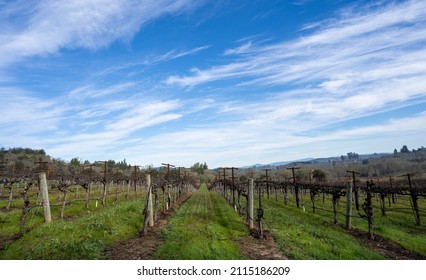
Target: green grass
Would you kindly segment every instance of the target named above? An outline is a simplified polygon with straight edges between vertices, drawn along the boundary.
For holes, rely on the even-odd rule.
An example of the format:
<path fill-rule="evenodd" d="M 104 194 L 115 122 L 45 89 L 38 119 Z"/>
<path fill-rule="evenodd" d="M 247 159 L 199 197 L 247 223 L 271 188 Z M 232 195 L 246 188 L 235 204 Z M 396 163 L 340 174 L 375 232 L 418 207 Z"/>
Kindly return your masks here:
<path fill-rule="evenodd" d="M 103 206 L 99 200 L 96 208 L 96 200 L 89 200 L 89 209 L 85 209 L 85 201 L 74 201 L 66 206 L 64 214 L 64 218 L 67 220 L 74 218 L 81 217 L 89 214 L 121 203 L 125 200 L 123 196 L 119 197 L 119 201 L 115 201 L 115 195 L 110 195 L 107 199 L 107 204 Z M 0 211 L 0 237 L 10 237 L 20 232 L 20 222 L 22 211 L 20 208 L 14 208 L 6 212 Z M 30 229 L 36 228 L 44 223 L 44 212 L 43 207 L 37 207 L 31 209 L 28 214 L 27 220 L 25 228 Z M 53 221 L 60 220 L 61 204 L 61 202 L 57 200 L 57 196 L 51 196 L 51 216 Z M 36 205 L 35 197 L 30 200 L 30 205 Z M 13 200 L 15 204 L 22 204 L 21 199 Z M 72 200 L 75 198 L 70 196 L 68 200 Z M 141 199 L 145 194 L 140 194 Z"/>
<path fill-rule="evenodd" d="M 413 252 L 426 256 L 426 224 L 425 214 L 421 212 L 421 216 L 423 225 L 419 226 L 415 226 L 414 216 L 412 210 L 391 210 L 397 208 L 408 208 L 410 203 L 408 197 L 405 196 L 398 199 L 396 204 L 389 207 L 386 198 L 386 216 L 382 216 L 380 208 L 380 201 L 373 199 L 374 215 L 374 234 L 378 234 L 388 240 L 399 244 L 403 247 Z M 368 231 L 368 225 L 366 220 L 359 218 L 353 218 L 352 223 L 353 227 L 360 229 L 364 231 Z M 332 211 L 332 204 L 330 199 L 326 197 L 325 204 L 322 203 L 322 198 L 318 197 L 316 202 L 317 206 Z M 309 195 L 301 195 L 302 202 L 306 207 L 306 212 L 311 214 L 312 210 Z M 318 210 L 316 214 L 324 220 L 329 221 L 333 221 L 333 213 Z M 346 205 L 346 198 L 342 197 L 339 202 L 338 211 L 344 213 Z M 419 205 L 420 209 L 426 209 L 426 199 L 419 199 Z M 345 224 L 345 217 L 339 213 L 338 217 L 339 223 Z M 353 208 L 353 216 L 358 216 L 354 203 Z M 363 202 L 364 198 L 360 196 L 360 206 Z M 359 213 L 364 214 L 361 208 Z M 294 204 L 291 207 L 296 208 Z"/>
<path fill-rule="evenodd" d="M 142 214 L 143 204 L 142 200 L 131 200 L 133 201 L 123 202 L 119 204 L 90 213 L 82 217 L 66 221 L 60 220 L 50 223 L 42 225 L 29 232 L 0 252 L 0 259 L 10 259 L 14 260 L 21 259 L 103 259 L 102 251 L 108 246 L 123 239 L 127 239 L 135 235 L 137 231 L 142 228 Z"/>
<path fill-rule="evenodd" d="M 101 210 L 107 208 L 120 204 L 126 201 L 125 194 L 125 190 L 121 189 L 117 201 L 115 192 L 117 187 L 111 187 L 106 201 L 106 205 L 102 205 L 101 200 L 102 190 L 100 186 L 94 185 L 92 191 L 89 202 L 89 209 L 85 208 L 85 190 L 80 187 L 76 198 L 76 186 L 69 187 L 67 202 L 72 201 L 65 207 L 64 218 L 66 220 L 79 218 Z M 14 197 L 12 201 L 11 208 L 7 211 L 3 211 L 7 204 L 8 197 L 7 190 L 3 190 L 3 194 L 0 198 L 0 224 L 0 240 L 5 238 L 8 239 L 20 232 L 20 221 L 22 213 L 22 209 L 23 200 L 19 195 L 21 191 L 14 189 Z M 49 199 L 51 207 L 51 215 L 53 221 L 60 220 L 61 206 L 62 208 L 61 193 L 56 189 L 49 189 Z M 32 230 L 36 228 L 44 223 L 44 212 L 42 207 L 36 207 L 29 210 L 25 228 Z M 140 199 L 144 199 L 146 194 L 143 190 L 138 190 L 136 197 L 132 188 L 129 193 L 129 200 Z M 31 207 L 37 205 L 36 194 L 38 190 L 31 188 L 28 194 Z M 159 191 L 159 210 L 162 206 L 162 193 Z M 96 208 L 96 198 L 98 198 L 98 205 Z"/>
<path fill-rule="evenodd" d="M 265 221 L 266 227 L 276 239 L 282 251 L 292 259 L 317 259 L 321 260 L 326 259 L 340 259 L 344 260 L 357 259 L 383 259 L 382 256 L 370 250 L 349 234 L 342 228 L 333 224 L 329 221 L 323 219 L 317 215 L 302 210 L 292 206 L 286 206 L 281 202 L 264 199 Z"/>
<path fill-rule="evenodd" d="M 232 259 L 244 259 L 240 252 L 240 248 L 236 241 L 242 237 L 248 235 L 248 231 L 241 218 L 232 209 L 223 198 L 216 193 L 208 192 L 204 184 L 198 193 L 194 193 L 186 203 L 181 206 L 164 231 L 165 241 L 159 248 L 156 254 L 156 259 L 177 259 L 186 260 L 190 259 L 203 260 Z"/>
<path fill-rule="evenodd" d="M 284 197 L 280 194 L 276 203 L 274 193 L 269 200 L 264 198 L 265 217 L 266 227 L 271 230 L 281 247 L 289 257 L 296 259 L 376 259 L 382 257 L 366 248 L 356 240 L 344 228 L 333 224 L 332 202 L 328 195 L 323 203 L 322 196 L 316 198 L 317 211 L 313 214 L 309 194 L 301 196 L 301 205 L 305 205 L 305 210 L 296 207 L 294 196 L 289 193 L 289 204 L 284 206 Z M 407 197 L 400 197 L 396 204 L 389 208 L 387 199 L 386 204 L 387 211 L 386 216 L 381 216 L 380 203 L 377 199 L 373 199 L 374 213 L 374 234 L 380 235 L 389 241 L 394 242 L 413 252 L 426 256 L 426 225 L 416 226 L 414 222 L 414 217 L 411 210 L 389 210 L 397 208 L 409 207 L 410 202 Z M 352 218 L 352 227 L 368 232 L 368 225 L 366 220 L 359 218 Z M 342 197 L 338 204 L 338 212 L 345 213 L 345 197 Z M 426 209 L 426 199 L 419 199 L 419 209 Z M 338 220 L 340 224 L 345 224 L 345 217 L 338 213 Z M 353 206 L 353 216 L 358 216 L 354 204 Z M 424 213 L 421 221 L 425 224 Z M 365 198 L 360 197 L 360 205 Z M 317 208 L 322 208 L 329 211 L 323 211 Z M 364 214 L 362 208 L 360 212 Z"/>
<path fill-rule="evenodd" d="M 94 199 L 90 201 L 90 213 L 84 207 L 84 200 L 67 206 L 65 212 L 65 220 L 60 220 L 60 206 L 52 207 L 52 223 L 44 224 L 43 211 L 42 207 L 32 209 L 28 216 L 27 227 L 32 230 L 0 252 L 0 259 L 103 259 L 102 251 L 111 244 L 132 237 L 142 226 L 143 194 L 139 193 L 139 199 L 124 201 L 124 193 L 120 194 L 119 201 L 115 202 L 115 192 L 110 192 L 107 205 L 96 208 Z M 236 241 L 249 233 L 242 220 L 219 194 L 208 192 L 204 184 L 178 211 L 163 232 L 166 240 L 157 252 L 156 259 L 243 259 Z M 293 196 L 289 194 L 289 206 L 284 205 L 282 193 L 276 203 L 274 193 L 270 199 L 264 199 L 265 219 L 265 226 L 275 238 L 284 254 L 293 259 L 379 259 L 384 258 L 367 248 L 340 226 L 333 225 L 333 213 L 322 211 L 318 208 L 316 213 L 312 213 L 309 194 L 300 196 L 306 211 L 296 207 Z M 380 202 L 374 198 L 374 233 L 383 237 L 421 255 L 426 256 L 426 225 L 415 226 L 412 210 L 391 211 L 392 208 L 409 207 L 410 202 L 406 197 L 402 197 L 390 209 L 386 203 L 387 215 L 383 217 L 379 208 Z M 10 237 L 19 232 L 19 223 L 22 210 L 18 208 L 5 212 L 0 212 L 0 238 Z M 329 196 L 322 203 L 322 197 L 318 197 L 316 201 L 317 207 L 332 211 L 332 205 Z M 359 218 L 353 218 L 353 226 L 367 232 L 367 222 Z M 339 202 L 339 212 L 345 212 L 345 196 Z M 422 198 L 418 200 L 420 209 L 426 209 L 426 200 Z M 59 203 L 57 194 L 51 194 L 51 204 Z M 23 203 L 19 197 L 13 200 L 13 206 L 18 207 Z M 338 219 L 342 225 L 345 221 L 345 217 L 339 214 Z M 6 204 L 4 193 L 0 203 L 3 208 Z M 422 224 L 426 223 L 425 214 L 421 212 Z M 79 198 L 85 195 L 80 190 Z M 30 204 L 35 205 L 34 196 Z M 71 193 L 69 199 L 75 199 Z M 94 196 L 98 194 L 97 188 Z"/>
<path fill-rule="evenodd" d="M 5 212 L 1 212 L 0 210 L 0 238 L 5 237 L 9 238 L 13 236 L 18 233 L 19 233 L 20 229 L 20 223 L 19 223 L 21 216 L 21 212 L 23 211 L 17 210 L 13 210 L 15 211 Z"/>

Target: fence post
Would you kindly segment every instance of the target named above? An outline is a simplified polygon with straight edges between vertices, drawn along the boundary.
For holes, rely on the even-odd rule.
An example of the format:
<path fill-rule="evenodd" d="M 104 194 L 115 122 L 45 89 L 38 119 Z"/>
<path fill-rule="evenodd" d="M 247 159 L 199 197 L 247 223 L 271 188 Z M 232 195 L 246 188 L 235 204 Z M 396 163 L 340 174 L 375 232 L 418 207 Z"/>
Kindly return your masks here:
<path fill-rule="evenodd" d="M 151 228 L 152 227 L 154 226 L 153 209 L 152 197 L 151 180 L 150 174 L 146 174 L 146 179 L 148 190 L 148 220 L 149 218 L 148 223 Z"/>
<path fill-rule="evenodd" d="M 43 172 L 39 174 L 40 183 L 41 191 L 42 189 L 43 206 L 44 210 L 45 222 L 51 222 L 50 201 L 49 203 L 48 189 L 46 177 L 46 174 Z"/>
<path fill-rule="evenodd" d="M 248 202 L 249 220 L 249 229 L 253 229 L 254 227 L 254 185 L 253 181 L 255 181 L 251 178 L 252 179 L 249 179 L 248 198 Z"/>
<path fill-rule="evenodd" d="M 347 229 L 351 229 L 351 225 L 352 207 L 352 182 L 348 182 L 346 194 L 347 199 L 346 208 L 346 227 Z"/>

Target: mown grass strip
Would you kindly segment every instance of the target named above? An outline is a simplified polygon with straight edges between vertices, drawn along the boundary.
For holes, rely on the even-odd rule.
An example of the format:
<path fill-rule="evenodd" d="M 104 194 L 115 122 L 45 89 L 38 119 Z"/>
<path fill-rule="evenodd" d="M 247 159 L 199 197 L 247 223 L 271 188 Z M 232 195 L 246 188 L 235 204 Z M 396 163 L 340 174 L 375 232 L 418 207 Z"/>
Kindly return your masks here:
<path fill-rule="evenodd" d="M 333 224 L 329 221 L 325 220 L 316 214 L 306 212 L 293 206 L 286 206 L 281 202 L 277 202 L 271 199 L 265 199 L 264 202 L 266 227 L 276 239 L 282 251 L 292 259 L 317 259 L 322 260 L 326 259 L 349 260 L 354 259 L 358 260 L 367 259 L 383 259 L 383 257 L 367 248 L 357 240 L 346 232 L 346 230 Z"/>
<path fill-rule="evenodd" d="M 241 255 L 239 246 L 236 241 L 240 238 L 247 235 L 248 231 L 242 220 L 229 205 L 227 205 L 226 201 L 216 193 L 207 192 L 206 187 L 203 185 L 199 192 L 194 194 L 178 211 L 164 231 L 165 241 L 159 248 L 156 254 L 156 258 L 161 259 L 201 260 L 234 259 L 246 259 Z"/>
<path fill-rule="evenodd" d="M 9 259 L 13 260 L 24 259 L 103 259 L 102 251 L 108 246 L 120 240 L 129 238 L 135 235 L 142 226 L 142 212 L 144 205 L 143 200 L 134 200 L 125 202 L 94 212 L 82 217 L 67 221 L 58 220 L 48 224 L 44 224 L 27 233 L 21 238 L 4 249 L 0 253 L 0 259 Z"/>

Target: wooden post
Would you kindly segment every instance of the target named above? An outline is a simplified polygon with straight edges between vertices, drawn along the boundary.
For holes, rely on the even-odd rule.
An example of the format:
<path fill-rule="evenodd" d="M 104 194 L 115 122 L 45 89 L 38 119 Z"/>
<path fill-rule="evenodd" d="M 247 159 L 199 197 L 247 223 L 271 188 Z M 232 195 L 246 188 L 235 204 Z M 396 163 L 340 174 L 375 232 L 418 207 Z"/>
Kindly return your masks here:
<path fill-rule="evenodd" d="M 154 215 L 154 221 L 157 221 L 158 211 L 158 193 L 157 188 L 154 192 L 154 212 L 153 217 Z"/>
<path fill-rule="evenodd" d="M 262 197 L 262 193 L 261 186 L 259 186 L 259 208 L 257 210 L 257 218 L 259 230 L 259 238 L 262 239 L 263 239 L 263 229 L 262 220 L 264 212 L 262 207 L 262 203 L 261 199 Z"/>
<path fill-rule="evenodd" d="M 62 220 L 64 217 L 64 213 L 67 202 L 67 190 L 68 189 L 64 188 L 63 193 L 63 197 L 64 197 L 61 209 L 61 213 L 60 216 Z"/>
<path fill-rule="evenodd" d="M 13 197 L 13 186 L 11 182 L 9 190 L 9 194 L 8 203 L 6 207 L 6 210 L 9 210 L 10 209 Z"/>
<path fill-rule="evenodd" d="M 102 182 L 103 186 L 102 201 L 102 205 L 105 205 L 106 204 L 107 190 L 107 184 L 106 180 L 103 180 Z"/>
<path fill-rule="evenodd" d="M 45 220 L 45 222 L 51 222 L 50 202 L 49 203 L 48 189 L 46 177 L 46 173 L 43 172 L 39 174 L 40 183 L 41 191 L 42 189 L 43 204 Z"/>
<path fill-rule="evenodd" d="M 266 183 L 267 197 L 269 200 L 270 196 L 269 184 L 268 175 L 268 171 L 270 171 L 270 169 L 266 169 L 264 170 L 266 174 Z"/>
<path fill-rule="evenodd" d="M 406 174 L 409 184 L 410 191 L 410 195 L 412 200 L 413 208 L 415 215 L 416 225 L 420 226 L 421 223 L 420 218 L 419 210 L 418 205 L 418 194 L 417 190 L 413 190 L 411 180 L 410 174 Z"/>
<path fill-rule="evenodd" d="M 89 198 L 90 184 L 87 184 L 85 190 L 86 190 L 85 201 L 85 208 L 88 209 L 89 209 Z"/>
<path fill-rule="evenodd" d="M 283 188 L 284 192 L 284 204 L 287 205 L 288 203 L 288 189 L 286 184 Z"/>
<path fill-rule="evenodd" d="M 127 186 L 125 198 L 127 201 L 129 197 L 129 192 L 131 183 L 129 179 L 127 182 Z"/>
<path fill-rule="evenodd" d="M 366 190 L 367 192 L 366 196 L 365 201 L 362 206 L 365 213 L 366 213 L 366 217 L 368 222 L 368 229 L 369 239 L 372 240 L 374 239 L 373 229 L 374 225 L 373 211 L 372 202 L 372 187 L 374 184 L 372 181 L 370 182 L 367 181 L 367 186 Z"/>
<path fill-rule="evenodd" d="M 171 206 L 171 200 L 170 189 L 170 185 L 167 185 L 167 197 L 166 208 L 167 212 Z"/>
<path fill-rule="evenodd" d="M 235 186 L 234 177 L 235 179 L 234 174 L 234 170 L 238 170 L 238 168 L 232 167 L 231 166 L 232 176 L 232 201 L 234 209 L 237 213 L 238 210 L 236 205 L 235 194 L 235 188 L 236 190 Z"/>
<path fill-rule="evenodd" d="M 312 208 L 314 214 L 316 211 L 315 198 L 316 194 L 316 190 L 313 189 L 315 188 L 311 186 L 310 191 L 310 197 L 312 204 Z"/>
<path fill-rule="evenodd" d="M 249 221 L 249 229 L 253 229 L 254 227 L 254 182 L 253 178 L 249 179 L 248 198 L 248 203 Z"/>
<path fill-rule="evenodd" d="M 151 182 L 151 178 L 150 174 L 146 174 L 146 180 L 148 191 L 148 209 L 147 207 L 148 215 L 148 224 L 151 228 L 152 227 L 154 226 L 153 209 L 152 195 Z"/>
<path fill-rule="evenodd" d="M 119 193 L 119 182 L 117 179 L 116 183 L 115 196 L 115 201 L 118 201 Z"/>
<path fill-rule="evenodd" d="M 27 219 L 29 204 L 30 204 L 29 200 L 27 196 L 27 193 L 30 187 L 30 185 L 25 182 L 24 183 L 24 188 L 22 193 L 23 203 L 21 220 L 20 227 L 20 234 L 24 234 L 25 232 L 25 224 Z"/>
<path fill-rule="evenodd" d="M 161 185 L 162 193 L 162 212 L 165 213 L 166 211 L 166 202 L 165 189 L 165 185 L 163 185 L 162 187 Z"/>
<path fill-rule="evenodd" d="M 355 198 L 355 202 L 356 210 L 359 211 L 359 194 L 358 189 L 356 185 L 356 174 L 360 174 L 361 173 L 352 170 L 348 170 L 345 172 L 350 173 L 351 173 L 352 177 L 353 189 Z"/>
<path fill-rule="evenodd" d="M 334 224 L 338 224 L 337 213 L 337 204 L 339 197 L 339 195 L 335 193 L 334 193 L 332 197 L 333 208 L 334 218 Z"/>
<path fill-rule="evenodd" d="M 382 192 L 381 191 L 380 196 L 381 210 L 382 216 L 386 216 L 386 212 L 385 201 L 386 194 Z"/>
<path fill-rule="evenodd" d="M 289 168 L 286 169 L 290 170 L 291 169 L 292 171 L 294 190 L 295 188 L 296 204 L 297 208 L 301 207 L 300 206 L 300 198 L 299 187 L 296 183 L 295 171 L 296 169 L 300 169 L 300 167 L 293 167 Z"/>
<path fill-rule="evenodd" d="M 352 182 L 348 182 L 346 194 L 347 199 L 346 208 L 346 227 L 347 229 L 351 229 L 351 225 L 352 207 L 352 186 L 353 188 Z"/>

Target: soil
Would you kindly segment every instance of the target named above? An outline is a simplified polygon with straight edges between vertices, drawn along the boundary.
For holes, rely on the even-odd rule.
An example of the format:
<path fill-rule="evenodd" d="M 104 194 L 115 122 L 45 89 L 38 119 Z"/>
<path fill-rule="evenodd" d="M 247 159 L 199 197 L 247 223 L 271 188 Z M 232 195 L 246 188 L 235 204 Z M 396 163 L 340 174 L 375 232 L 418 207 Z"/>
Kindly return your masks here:
<path fill-rule="evenodd" d="M 9 237 L 0 237 L 0 251 L 4 249 L 7 246 L 5 245 L 9 245 L 23 236 L 21 233 L 19 233 Z"/>
<path fill-rule="evenodd" d="M 160 214 L 155 226 L 148 231 L 147 235 L 143 236 L 140 233 L 136 238 L 121 242 L 110 247 L 104 252 L 107 259 L 129 260 L 138 259 L 147 260 L 154 259 L 154 255 L 157 249 L 164 241 L 161 233 L 163 229 L 168 223 L 170 219 L 182 203 L 184 203 L 190 196 L 189 195 L 183 198 L 167 212 Z M 256 229 L 252 229 L 250 235 L 246 236 L 238 241 L 240 247 L 241 253 L 249 259 L 254 260 L 285 260 L 289 258 L 279 250 L 279 246 L 269 231 L 265 230 L 263 238 L 259 238 L 259 235 Z M 395 243 L 385 239 L 379 235 L 375 235 L 373 240 L 368 239 L 368 233 L 354 228 L 347 232 L 352 235 L 372 250 L 383 256 L 387 259 L 394 260 L 425 260 L 426 257 L 410 251 Z"/>
<path fill-rule="evenodd" d="M 173 204 L 167 212 L 159 212 L 157 221 L 155 223 L 154 227 L 149 229 L 146 235 L 141 232 L 134 238 L 113 245 L 105 250 L 105 256 L 107 259 L 118 260 L 152 260 L 157 249 L 164 241 L 161 233 L 163 229 L 168 223 L 173 214 L 176 212 L 180 205 L 184 203 L 190 196 L 190 194 L 188 194 L 177 201 L 177 203 Z"/>
<path fill-rule="evenodd" d="M 279 251 L 279 247 L 272 235 L 266 229 L 263 233 L 263 238 L 259 238 L 258 234 L 256 230 L 251 230 L 251 235 L 245 237 L 239 242 L 241 251 L 248 259 L 255 260 L 284 260 L 289 259 L 283 253 Z"/>
<path fill-rule="evenodd" d="M 387 259 L 394 260 L 425 260 L 426 257 L 415 253 L 404 248 L 398 244 L 392 242 L 383 238 L 382 236 L 378 235 L 374 235 L 374 239 L 370 240 L 367 232 L 362 231 L 358 229 L 352 228 L 354 229 L 348 230 L 349 233 L 358 239 L 372 250 L 378 253 L 383 256 Z"/>
<path fill-rule="evenodd" d="M 140 232 L 137 237 L 116 244 L 110 247 L 105 250 L 105 256 L 107 259 L 120 260 L 146 260 L 155 259 L 154 255 L 157 249 L 164 241 L 163 237 L 161 233 L 163 229 L 168 223 L 170 219 L 182 203 L 184 203 L 189 197 L 189 195 L 183 198 L 175 205 L 165 213 L 161 213 L 153 228 L 150 228 L 147 234 L 143 237 Z M 249 259 L 256 260 L 283 260 L 289 259 L 278 250 L 278 245 L 272 236 L 268 231 L 264 231 L 264 237 L 259 240 L 256 230 L 252 230 L 250 235 L 242 238 L 239 242 L 241 253 Z"/>

